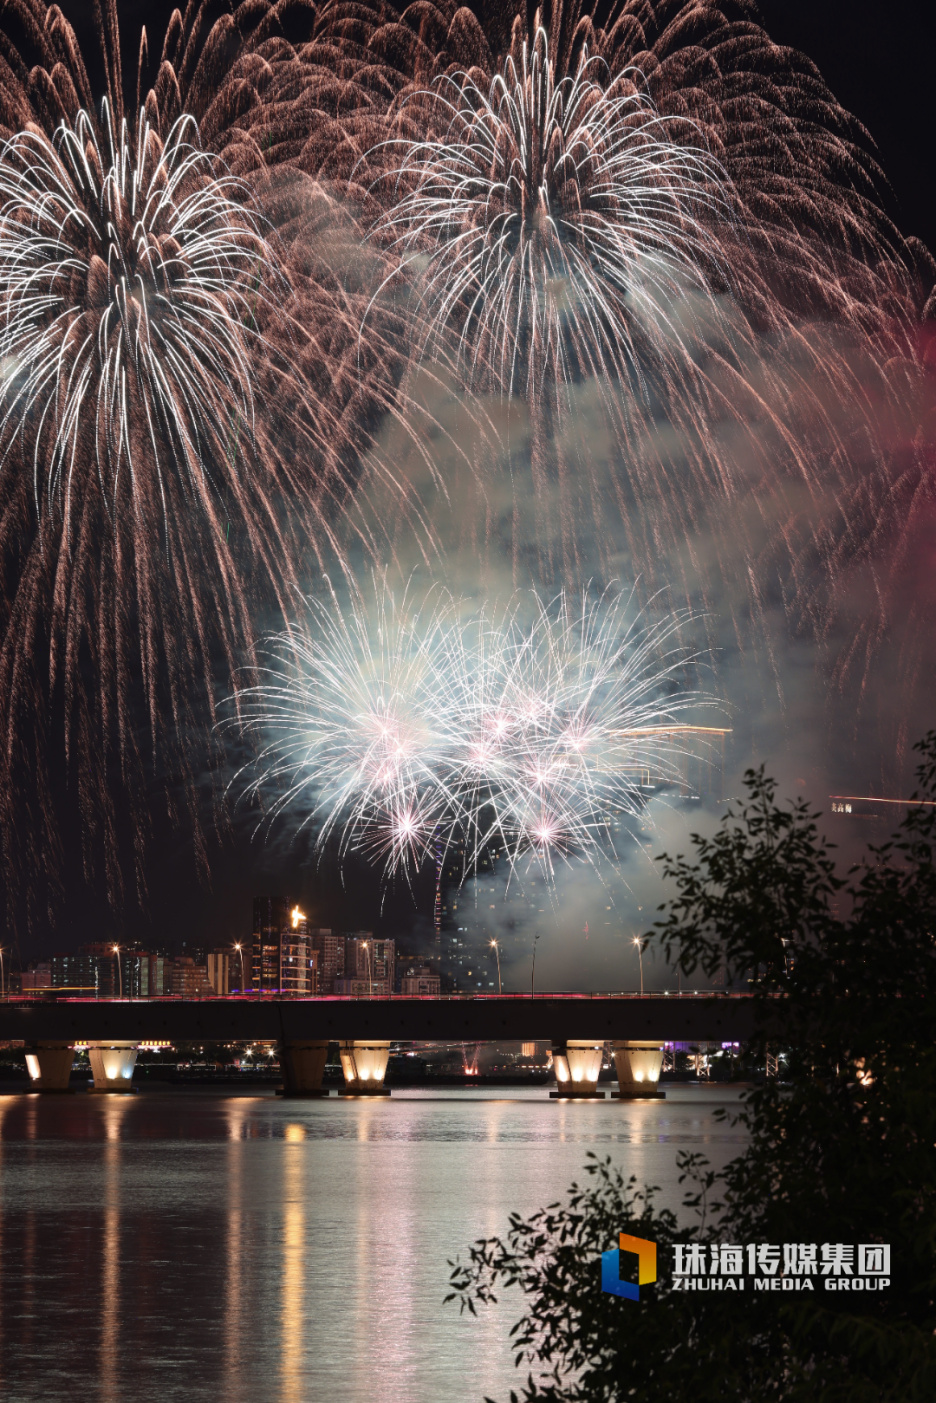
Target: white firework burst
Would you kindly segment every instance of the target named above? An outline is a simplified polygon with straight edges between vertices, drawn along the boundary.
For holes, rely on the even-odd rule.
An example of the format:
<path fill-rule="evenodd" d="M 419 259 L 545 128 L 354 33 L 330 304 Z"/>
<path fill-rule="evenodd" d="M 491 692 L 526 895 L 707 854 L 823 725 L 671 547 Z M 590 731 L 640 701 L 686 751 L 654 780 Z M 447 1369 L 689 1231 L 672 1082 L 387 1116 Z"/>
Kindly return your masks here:
<path fill-rule="evenodd" d="M 181 116 L 163 139 L 140 110 L 135 135 L 124 121 L 117 129 L 106 101 L 100 123 L 82 109 L 50 138 L 36 126 L 15 134 L 0 146 L 0 431 L 5 453 L 18 438 L 31 450 L 37 505 L 57 510 L 67 524 L 88 483 L 82 480 L 93 462 L 101 495 L 113 514 L 127 498 L 137 507 L 167 506 L 166 475 L 171 471 L 193 499 L 204 499 L 212 487 L 210 472 L 234 468 L 233 443 L 249 431 L 253 410 L 248 352 L 261 276 L 272 259 L 256 221 L 244 206 L 245 189 L 200 147 L 194 118 Z"/>
<path fill-rule="evenodd" d="M 512 867 L 525 858 L 551 879 L 557 857 L 593 860 L 614 848 L 613 830 L 620 817 L 644 812 L 641 784 L 647 776 L 675 777 L 683 751 L 677 718 L 707 698 L 680 685 L 693 656 L 678 640 L 688 616 L 680 613 L 653 625 L 634 615 L 631 597 L 615 592 L 573 601 L 563 593 L 546 603 L 533 592 L 518 595 L 504 607 L 471 608 L 437 587 L 418 601 L 409 589 L 398 604 L 384 587 L 368 601 L 359 593 L 345 606 L 336 594 L 309 601 L 306 622 L 270 639 L 273 662 L 260 684 L 237 693 L 237 725 L 261 740 L 247 790 L 268 796 L 268 821 L 286 812 L 315 829 L 318 848 L 337 833 L 340 852 L 360 851 L 383 863 L 387 875 L 456 847 L 463 854 L 465 877 L 493 844 Z"/>
<path fill-rule="evenodd" d="M 467 72 L 448 77 L 408 100 L 439 135 L 386 144 L 394 166 L 385 177 L 393 191 L 391 206 L 376 227 L 417 269 L 428 344 L 443 349 L 455 333 L 458 358 L 472 380 L 535 400 L 542 393 L 544 377 L 560 385 L 592 373 L 642 377 L 647 346 L 669 359 L 687 353 L 686 313 L 673 310 L 693 293 L 707 294 L 713 272 L 723 284 L 728 274 L 714 227 L 730 216 L 729 182 L 690 120 L 660 117 L 633 70 L 611 79 L 602 60 L 583 52 L 573 75 L 557 80 L 545 30 L 540 27 L 517 61 L 509 56 L 485 93 Z"/>

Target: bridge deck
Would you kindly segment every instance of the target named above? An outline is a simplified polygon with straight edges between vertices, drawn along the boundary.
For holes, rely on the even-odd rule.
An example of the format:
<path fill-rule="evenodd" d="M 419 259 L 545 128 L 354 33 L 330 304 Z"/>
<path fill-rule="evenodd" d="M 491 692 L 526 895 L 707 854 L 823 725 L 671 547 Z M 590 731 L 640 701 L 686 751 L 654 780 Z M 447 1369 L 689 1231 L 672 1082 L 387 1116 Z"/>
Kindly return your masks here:
<path fill-rule="evenodd" d="M 0 1004 L 0 1040 L 49 1041 L 175 1041 L 332 1040 L 351 1039 L 464 1041 L 594 1039 L 680 1041 L 743 1041 L 754 1032 L 754 1003 L 748 995 L 563 995 L 463 997 L 262 999 L 250 996 L 188 1000 L 20 999 Z"/>

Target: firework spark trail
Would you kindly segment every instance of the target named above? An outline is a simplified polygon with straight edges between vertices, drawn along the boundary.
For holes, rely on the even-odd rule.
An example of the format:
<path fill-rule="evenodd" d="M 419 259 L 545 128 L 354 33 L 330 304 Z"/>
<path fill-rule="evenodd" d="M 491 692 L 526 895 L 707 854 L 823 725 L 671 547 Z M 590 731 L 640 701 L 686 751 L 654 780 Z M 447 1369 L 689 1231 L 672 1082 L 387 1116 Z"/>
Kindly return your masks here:
<path fill-rule="evenodd" d="M 712 541 L 724 587 L 738 594 L 760 635 L 766 600 L 781 600 L 792 625 L 821 639 L 835 634 L 843 582 L 856 563 L 878 575 L 883 608 L 888 562 L 907 531 L 913 488 L 890 452 L 909 407 L 904 367 L 919 360 L 916 322 L 932 284 L 932 264 L 888 222 L 879 195 L 883 182 L 862 127 L 837 102 L 807 58 L 773 43 L 751 15 L 702 0 L 668 3 L 622 0 L 597 18 L 587 0 L 558 0 L 542 8 L 502 12 L 485 23 L 446 2 L 400 12 L 355 6 L 361 112 L 385 105 L 384 136 L 357 156 L 348 179 L 370 216 L 373 239 L 398 259 L 414 310 L 413 344 L 453 369 L 464 390 L 479 392 L 472 414 L 483 420 L 485 392 L 520 392 L 528 425 L 534 498 L 548 503 L 534 525 L 542 578 L 560 583 L 610 569 L 623 538 L 638 574 L 650 558 L 666 557 L 666 576 L 709 605 L 693 543 Z M 482 480 L 505 450 L 495 429 L 480 449 L 475 471 Z M 628 223 L 650 180 L 655 204 L 650 221 Z M 728 534 L 711 518 L 716 499 L 732 513 Z M 615 441 L 614 469 L 587 438 Z M 513 541 L 516 571 L 530 543 Z M 929 472 L 918 451 L 914 483 Z M 344 6 L 329 9 L 339 34 Z M 359 151 L 363 124 L 345 150 Z M 602 525 L 611 500 L 615 524 Z"/>
<path fill-rule="evenodd" d="M 693 658 L 675 639 L 688 618 L 679 614 L 654 625 L 634 616 L 632 597 L 608 590 L 599 600 L 519 595 L 506 606 L 474 609 L 437 588 L 418 600 L 410 588 L 398 604 L 384 586 L 371 601 L 356 593 L 349 610 L 332 590 L 326 600 L 309 599 L 306 623 L 269 640 L 274 661 L 261 683 L 237 694 L 238 726 L 260 742 L 246 793 L 270 798 L 267 821 L 299 812 L 298 828 L 313 826 L 319 850 L 336 834 L 341 855 L 358 850 L 383 863 L 385 875 L 418 867 L 438 845 L 463 851 L 465 877 L 493 844 L 514 869 L 524 859 L 551 879 L 557 859 L 575 857 L 594 861 L 612 850 L 616 817 L 641 812 L 639 782 L 646 772 L 673 777 L 682 749 L 666 728 L 688 709 L 710 700 L 698 693 L 674 689 Z M 648 726 L 664 728 L 662 735 L 635 734 Z"/>
<path fill-rule="evenodd" d="M 712 216 L 732 217 L 726 178 L 701 144 L 669 139 L 668 126 L 628 73 L 604 87 L 597 79 L 607 65 L 583 51 L 575 74 L 557 80 L 545 31 L 540 28 L 517 62 L 509 55 L 485 94 L 467 72 L 441 79 L 433 92 L 413 94 L 412 103 L 438 107 L 430 125 L 445 125 L 440 139 L 388 143 L 389 158 L 401 157 L 383 179 L 392 181 L 396 198 L 375 229 L 420 264 L 418 296 L 425 309 L 426 341 L 444 348 L 453 318 L 457 324 L 457 361 L 467 361 L 468 382 L 493 381 L 502 391 L 535 401 L 549 382 L 568 383 L 583 374 L 643 377 L 643 357 L 635 342 L 648 335 L 665 352 L 668 337 L 687 355 L 671 310 L 675 301 L 707 290 L 703 269 L 716 269 L 727 280 L 723 249 L 711 231 Z"/>
<path fill-rule="evenodd" d="M 516 190 L 526 187 L 528 215 L 536 212 L 542 175 L 554 194 L 564 184 L 555 168 L 568 157 L 559 132 L 568 123 L 563 93 L 573 91 L 585 100 L 585 119 L 603 148 L 608 136 L 587 112 L 594 102 L 613 126 L 617 99 L 630 90 L 657 116 L 661 138 L 692 153 L 704 152 L 707 165 L 730 183 L 734 214 L 745 239 L 764 260 L 760 286 L 747 289 L 766 325 L 823 308 L 867 328 L 905 315 L 908 288 L 904 241 L 882 211 L 879 193 L 883 177 L 869 154 L 869 135 L 838 103 L 808 58 L 775 44 L 751 14 L 704 0 L 617 0 L 599 16 L 587 0 L 560 0 L 538 7 L 507 7 L 486 26 L 462 7 L 430 1 L 401 15 L 388 6 L 356 6 L 359 106 L 374 108 L 379 89 L 391 94 L 386 121 L 406 141 L 441 138 L 451 118 L 438 100 L 440 88 L 456 107 L 482 109 L 494 91 L 497 125 L 509 143 L 525 131 L 531 133 L 516 171 Z M 347 15 L 341 4 L 332 4 L 322 14 L 337 36 Z M 506 95 L 513 113 L 496 112 Z M 526 162 L 543 157 L 539 172 Z M 554 144 L 540 139 L 550 128 Z M 581 183 L 577 170 L 568 185 Z M 586 194 L 592 175 L 585 169 Z"/>
<path fill-rule="evenodd" d="M 141 111 L 135 132 L 115 122 L 107 101 L 98 120 L 83 109 L 48 136 L 35 125 L 7 139 L 0 150 L 0 477 L 5 569 L 18 571 L 0 650 L 6 733 L 4 803 L 8 810 L 17 784 L 15 750 L 24 743 L 23 709 L 30 694 L 35 712 L 64 708 L 64 729 L 57 742 L 44 733 L 37 770 L 54 768 L 56 753 L 75 766 L 85 819 L 84 834 L 115 895 L 122 889 L 112 817 L 115 781 L 132 791 L 139 773 L 141 728 L 173 754 L 180 779 L 186 774 L 185 752 L 199 694 L 210 696 L 212 660 L 225 657 L 229 668 L 251 630 L 241 560 L 277 560 L 276 490 L 289 480 L 268 453 L 265 425 L 255 434 L 254 366 L 272 357 L 256 326 L 256 307 L 277 290 L 269 244 L 246 204 L 246 192 L 217 159 L 200 148 L 195 120 L 181 117 L 163 138 Z M 236 553 L 227 543 L 232 519 L 241 530 Z M 22 822 L 7 824 L 6 852 Z M 275 595 L 276 575 L 266 571 L 266 585 Z"/>
<path fill-rule="evenodd" d="M 357 333 L 374 279 L 358 256 L 359 232 L 325 186 L 291 165 L 298 126 L 281 82 L 300 92 L 322 71 L 281 40 L 277 4 L 259 1 L 213 19 L 198 2 L 170 20 L 160 52 L 140 43 L 135 102 L 127 102 L 115 5 L 103 4 L 97 19 L 106 92 L 95 92 L 76 36 L 62 13 L 38 0 L 19 0 L 0 20 L 0 798 L 7 896 L 32 920 L 58 900 L 63 828 L 81 827 L 84 877 L 102 874 L 115 904 L 128 888 L 143 894 L 145 845 L 155 787 L 166 797 L 159 811 L 192 824 L 195 851 L 204 866 L 202 789 L 220 794 L 220 755 L 210 738 L 217 679 L 250 659 L 258 610 L 281 609 L 299 550 L 337 553 L 358 454 L 389 401 L 385 389 L 401 356 L 374 322 L 366 361 L 358 358 Z"/>
<path fill-rule="evenodd" d="M 636 130 L 650 125 L 655 149 L 682 147 L 689 166 L 665 163 L 678 255 L 665 275 L 685 277 L 689 320 L 657 322 L 639 315 L 638 296 L 619 346 L 607 314 L 589 323 L 551 284 L 535 307 L 542 339 L 521 328 L 516 357 L 480 346 L 478 365 L 495 381 L 539 388 L 526 369 L 544 364 L 532 428 L 539 542 L 561 522 L 561 546 L 541 548 L 541 580 L 582 581 L 596 568 L 584 545 L 597 537 L 606 574 L 658 566 L 662 578 L 681 580 L 672 563 L 683 550 L 698 576 L 706 570 L 709 537 L 720 557 L 713 570 L 753 580 L 751 614 L 782 592 L 792 614 L 803 607 L 817 635 L 830 628 L 825 607 L 808 596 L 817 572 L 827 583 L 846 576 L 851 556 L 881 552 L 919 515 L 931 480 L 914 460 L 894 490 L 877 414 L 903 425 L 901 393 L 916 354 L 907 248 L 887 222 L 861 127 L 835 101 L 808 60 L 771 42 L 743 9 L 705 1 L 624 0 L 605 9 L 603 25 L 577 0 L 559 1 L 533 20 L 500 7 L 486 27 L 452 0 L 395 11 L 389 4 L 252 0 L 214 19 L 211 6 L 194 2 L 172 17 L 161 48 L 139 47 L 136 95 L 127 99 L 114 0 L 100 7 L 107 108 L 89 78 L 74 32 L 56 7 L 29 0 L 5 8 L 0 49 L 0 140 L 53 148 L 83 120 L 106 161 L 127 132 L 128 170 L 146 159 L 135 147 L 142 122 L 166 153 L 174 126 L 185 116 L 195 118 L 204 156 L 185 180 L 243 180 L 251 195 L 237 214 L 239 239 L 252 220 L 272 248 L 289 293 L 264 297 L 252 271 L 227 296 L 247 298 L 236 345 L 249 359 L 198 361 L 210 402 L 170 401 L 179 414 L 160 424 L 141 413 L 130 442 L 135 465 L 96 435 L 100 403 L 92 393 L 71 488 L 44 471 L 36 513 L 38 439 L 50 440 L 71 386 L 65 374 L 44 421 L 38 408 L 25 419 L 0 472 L 0 809 L 9 881 L 31 869 L 33 853 L 52 865 L 60 823 L 44 795 L 63 760 L 63 735 L 75 760 L 82 833 L 103 832 L 112 889 L 121 887 L 113 797 L 121 785 L 132 793 L 134 843 L 139 843 L 150 799 L 145 794 L 142 732 L 153 756 L 193 788 L 194 762 L 183 731 L 200 737 L 198 713 L 211 714 L 212 681 L 242 647 L 251 653 L 252 616 L 268 600 L 279 602 L 310 545 L 320 563 L 328 547 L 347 567 L 351 507 L 359 506 L 360 533 L 372 558 L 431 513 L 392 454 L 373 451 L 363 489 L 360 462 L 390 417 L 438 496 L 449 491 L 440 444 L 488 490 L 477 530 L 497 534 L 486 480 L 491 463 L 505 456 L 481 395 L 464 403 L 488 438 L 474 457 L 435 407 L 421 408 L 417 386 L 427 378 L 425 307 L 408 297 L 420 269 L 407 261 L 406 230 L 388 224 L 363 250 L 360 229 L 380 226 L 405 190 L 389 174 L 400 167 L 401 140 L 414 151 L 441 143 L 452 121 L 451 107 L 482 129 L 493 83 L 509 56 L 515 75 L 533 62 L 544 107 L 517 106 L 515 129 L 552 111 L 556 141 L 537 148 L 545 162 L 551 213 L 572 214 L 555 267 L 579 269 L 591 227 L 575 212 L 579 191 L 604 210 L 591 156 L 567 179 L 573 133 L 565 93 L 580 83 L 579 123 L 602 152 L 613 148 L 615 102 L 630 93 Z M 614 444 L 607 463 L 567 453 L 568 432 L 596 383 Z M 463 364 L 487 313 L 460 297 L 449 318 Z M 538 210 L 531 169 L 517 166 L 507 194 Z M 872 371 L 865 381 L 834 341 L 842 327 Z M 96 295 L 109 284 L 107 250 L 84 286 Z M 866 636 L 886 623 L 887 591 L 871 581 L 883 603 Z M 129 299 L 124 303 L 131 339 L 143 328 Z M 152 270 L 140 268 L 147 296 L 159 292 Z"/>
<path fill-rule="evenodd" d="M 780 378 L 760 353 L 761 338 L 792 337 L 783 366 L 784 390 L 807 387 L 819 375 L 823 388 L 858 390 L 846 363 L 797 334 L 795 317 L 807 316 L 813 268 L 793 318 L 772 287 L 795 272 L 776 253 L 764 267 L 757 254 L 765 232 L 751 223 L 742 192 L 709 149 L 709 133 L 697 120 L 659 111 L 639 70 L 627 67 L 612 76 L 606 62 L 583 48 L 573 71 L 562 77 L 548 32 L 540 26 L 528 41 L 515 33 L 513 47 L 485 94 L 470 71 L 446 74 L 431 88 L 406 93 L 399 106 L 399 124 L 415 132 L 367 153 L 374 166 L 388 165 L 373 185 L 385 207 L 373 230 L 412 266 L 425 343 L 443 356 L 450 345 L 471 386 L 521 394 L 541 422 L 533 435 L 546 440 L 570 414 L 573 387 L 594 376 L 644 495 L 653 475 L 666 478 L 666 463 L 640 465 L 659 410 L 695 445 L 693 469 L 730 498 L 739 491 L 738 471 L 701 443 L 721 421 L 766 418 L 798 475 L 808 481 L 816 469 L 807 447 L 796 441 L 757 380 L 770 386 Z M 826 292 L 833 301 L 841 280 L 831 252 L 825 272 Z M 814 411 L 833 434 L 820 392 L 812 394 Z"/>
<path fill-rule="evenodd" d="M 168 509 L 167 471 L 177 470 L 193 500 L 217 490 L 209 477 L 213 463 L 233 457 L 224 451 L 234 421 L 243 420 L 251 437 L 254 409 L 250 368 L 250 275 L 274 260 L 256 220 L 243 208 L 245 192 L 198 147 L 194 118 L 180 118 L 163 143 L 140 112 L 135 142 L 124 126 L 117 132 L 106 103 L 103 118 L 107 145 L 98 142 L 95 124 L 84 110 L 50 140 L 36 130 L 19 133 L 0 147 L 0 391 L 4 406 L 0 435 L 7 448 L 30 436 L 37 515 L 61 515 L 68 538 L 76 475 L 88 471 L 77 459 L 93 445 L 94 464 L 109 512 L 117 510 L 122 475 L 128 476 L 131 512 L 154 491 L 165 515 Z M 155 483 L 143 478 L 152 465 Z M 144 421 L 142 440 L 134 419 Z"/>

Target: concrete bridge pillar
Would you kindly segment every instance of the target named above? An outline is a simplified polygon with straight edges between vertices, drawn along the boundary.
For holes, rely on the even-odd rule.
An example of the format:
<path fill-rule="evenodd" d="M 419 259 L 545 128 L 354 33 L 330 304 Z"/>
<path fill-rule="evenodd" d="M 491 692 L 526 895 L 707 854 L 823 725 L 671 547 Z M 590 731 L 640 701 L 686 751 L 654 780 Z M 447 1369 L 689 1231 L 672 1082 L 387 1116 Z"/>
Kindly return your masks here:
<path fill-rule="evenodd" d="M 138 1052 L 138 1044 L 134 1042 L 102 1042 L 89 1044 L 88 1050 L 93 1078 L 93 1092 L 98 1093 L 113 1093 L 128 1094 L 133 1092 L 132 1079 Z"/>
<path fill-rule="evenodd" d="M 601 1068 L 604 1045 L 603 1041 L 583 1040 L 567 1040 L 552 1043 L 553 1065 L 557 1080 L 557 1091 L 549 1093 L 552 1099 L 580 1098 L 591 1098 L 604 1099 L 605 1093 L 597 1091 L 597 1083 Z"/>
<path fill-rule="evenodd" d="M 321 1085 L 327 1059 L 328 1041 L 291 1041 L 281 1043 L 279 1047 L 279 1057 L 284 1084 L 281 1094 L 285 1097 L 326 1097 L 331 1093 Z"/>
<path fill-rule="evenodd" d="M 619 1086 L 618 1092 L 611 1094 L 620 1099 L 650 1099 L 665 1098 L 665 1092 L 659 1089 L 659 1079 L 663 1061 L 663 1046 L 652 1041 L 613 1041 L 612 1046 L 616 1067 Z"/>
<path fill-rule="evenodd" d="M 389 1095 L 390 1091 L 383 1086 L 389 1055 L 390 1041 L 368 1040 L 344 1040 L 339 1043 L 340 1058 L 345 1080 L 345 1086 L 341 1094 L 350 1095 Z"/>
<path fill-rule="evenodd" d="M 61 1093 L 70 1091 L 69 1083 L 74 1057 L 74 1045 L 62 1042 L 41 1042 L 28 1045 L 25 1055 L 26 1064 L 32 1091 Z"/>

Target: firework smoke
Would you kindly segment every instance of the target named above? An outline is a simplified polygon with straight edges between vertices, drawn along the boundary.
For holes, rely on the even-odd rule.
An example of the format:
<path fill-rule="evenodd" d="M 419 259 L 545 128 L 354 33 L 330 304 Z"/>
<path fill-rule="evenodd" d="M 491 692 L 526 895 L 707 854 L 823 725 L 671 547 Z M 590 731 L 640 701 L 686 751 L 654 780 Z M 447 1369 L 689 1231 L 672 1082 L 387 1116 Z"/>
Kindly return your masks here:
<path fill-rule="evenodd" d="M 693 658 L 675 639 L 687 618 L 677 615 L 652 626 L 634 614 L 632 597 L 609 591 L 597 600 L 519 595 L 506 606 L 473 608 L 437 589 L 417 600 L 410 589 L 398 604 L 384 587 L 369 601 L 357 593 L 348 609 L 332 591 L 326 600 L 309 600 L 306 624 L 270 640 L 274 663 L 259 686 L 241 690 L 236 699 L 241 726 L 261 740 L 248 792 L 268 798 L 268 819 L 301 814 L 298 826 L 313 826 L 319 849 L 336 833 L 341 854 L 360 850 L 383 863 L 385 874 L 420 866 L 430 853 L 458 848 L 469 876 L 482 853 L 494 850 L 514 869 L 524 860 L 551 880 L 557 860 L 614 854 L 614 828 L 642 811 L 641 783 L 676 775 L 683 749 L 678 718 L 708 699 L 678 686 Z"/>
<path fill-rule="evenodd" d="M 402 265 L 395 276 L 409 287 L 421 357 L 446 366 L 471 407 L 474 459 L 456 473 L 477 477 L 477 511 L 460 513 L 474 537 L 485 520 L 493 551 L 508 537 L 516 579 L 533 566 L 541 579 L 565 583 L 619 570 L 643 577 L 649 559 L 712 619 L 730 595 L 735 647 L 769 639 L 769 614 L 819 644 L 838 686 L 864 691 L 894 598 L 893 561 L 903 557 L 933 476 L 924 441 L 908 444 L 906 427 L 925 392 L 916 321 L 932 281 L 929 263 L 888 224 L 876 192 L 882 183 L 863 134 L 802 56 L 776 46 L 751 18 L 693 4 L 617 4 L 601 26 L 582 4 L 557 4 L 514 17 L 507 34 L 439 4 L 399 17 L 407 45 L 385 11 L 373 11 L 369 52 L 396 60 L 379 71 L 395 96 L 385 119 L 390 132 L 354 168 L 375 209 L 372 237 Z M 877 604 L 842 652 L 840 639 L 853 625 L 848 593 L 859 576 Z M 406 526 L 432 512 L 433 476 Z M 776 656 L 767 640 L 760 663 L 781 688 Z M 446 499 L 465 501 L 458 481 L 445 482 Z M 519 402 L 492 408 L 491 393 Z"/>

